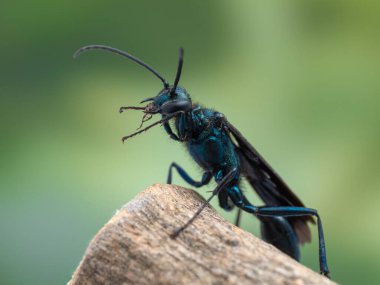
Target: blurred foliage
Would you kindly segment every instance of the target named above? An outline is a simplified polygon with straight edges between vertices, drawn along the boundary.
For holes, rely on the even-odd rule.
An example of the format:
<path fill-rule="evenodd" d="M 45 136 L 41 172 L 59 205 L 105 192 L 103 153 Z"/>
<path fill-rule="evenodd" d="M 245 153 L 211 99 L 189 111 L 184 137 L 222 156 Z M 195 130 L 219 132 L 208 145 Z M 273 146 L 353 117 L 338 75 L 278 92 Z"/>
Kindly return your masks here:
<path fill-rule="evenodd" d="M 327 242 L 328 258 L 334 280 L 344 284 L 379 284 L 380 228 L 373 224 L 379 216 L 380 201 L 379 150 L 380 137 L 379 56 L 380 3 L 374 1 L 215 1 L 112 1 L 96 3 L 92 1 L 4 1 L 0 13 L 0 94 L 1 98 L 0 113 L 0 169 L 0 284 L 64 284 L 70 277 L 91 238 L 118 208 L 152 183 L 165 182 L 169 162 L 175 160 L 196 177 L 200 172 L 179 144 L 169 139 L 159 127 L 122 145 L 119 138 L 135 130 L 141 120 L 141 113 L 117 114 L 119 106 L 137 104 L 141 99 L 155 95 L 161 88 L 160 82 L 146 70 L 122 58 L 99 52 L 87 53 L 74 62 L 71 55 L 79 46 L 95 43 L 111 45 L 128 51 L 152 65 L 171 82 L 175 76 L 178 46 L 185 46 L 185 63 L 181 84 L 189 90 L 193 98 L 224 113 L 261 152 L 308 206 L 318 209 L 323 219 Z M 313 242 L 302 250 L 304 264 L 318 271 L 317 243 Z M 242 227 L 258 234 L 257 221 L 245 214 Z M 256 196 L 246 187 L 252 202 L 260 204 Z M 175 183 L 187 185 L 176 175 Z M 227 218 L 232 220 L 233 216 L 220 211 Z"/>

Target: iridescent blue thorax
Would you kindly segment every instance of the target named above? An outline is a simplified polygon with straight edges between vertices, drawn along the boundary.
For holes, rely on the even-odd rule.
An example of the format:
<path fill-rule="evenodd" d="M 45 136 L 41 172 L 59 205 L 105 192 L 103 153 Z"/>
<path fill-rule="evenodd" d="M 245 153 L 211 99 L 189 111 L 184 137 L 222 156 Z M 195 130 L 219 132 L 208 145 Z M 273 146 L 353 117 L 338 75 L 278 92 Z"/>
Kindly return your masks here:
<path fill-rule="evenodd" d="M 239 168 L 239 159 L 229 135 L 225 130 L 223 124 L 224 115 L 212 109 L 204 108 L 197 104 L 195 104 L 191 110 L 177 117 L 175 124 L 175 128 L 179 138 L 187 144 L 187 148 L 190 154 L 197 163 L 203 168 L 215 173 L 219 170 L 223 170 L 227 173 L 230 169 Z"/>

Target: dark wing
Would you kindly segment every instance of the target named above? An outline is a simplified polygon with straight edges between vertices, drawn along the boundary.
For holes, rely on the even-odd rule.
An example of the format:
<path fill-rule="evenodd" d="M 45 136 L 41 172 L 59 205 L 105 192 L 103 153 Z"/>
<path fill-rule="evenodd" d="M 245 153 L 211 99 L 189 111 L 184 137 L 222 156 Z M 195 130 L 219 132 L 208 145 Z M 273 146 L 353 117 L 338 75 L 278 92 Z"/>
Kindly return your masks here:
<path fill-rule="evenodd" d="M 282 179 L 257 151 L 243 136 L 235 127 L 226 120 L 225 121 L 226 127 L 237 143 L 236 147 L 241 163 L 241 167 L 242 173 L 264 202 L 266 205 L 275 206 L 294 206 L 305 207 L 299 198 L 292 192 L 288 186 Z M 298 217 L 287 218 L 287 219 L 295 230 L 301 244 L 311 241 L 311 234 L 307 222 L 315 223 L 313 218 L 310 216 L 304 216 Z"/>

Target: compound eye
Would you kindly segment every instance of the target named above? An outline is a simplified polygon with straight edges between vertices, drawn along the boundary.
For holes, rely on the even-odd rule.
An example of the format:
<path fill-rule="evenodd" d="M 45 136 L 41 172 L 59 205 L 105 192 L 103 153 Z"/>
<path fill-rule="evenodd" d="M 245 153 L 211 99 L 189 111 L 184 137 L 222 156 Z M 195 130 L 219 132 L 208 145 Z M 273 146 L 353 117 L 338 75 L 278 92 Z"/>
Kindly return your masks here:
<path fill-rule="evenodd" d="M 179 111 L 186 111 L 190 109 L 191 108 L 191 104 L 189 101 L 181 100 L 174 100 L 164 103 L 161 107 L 162 113 L 166 114 L 170 114 Z"/>

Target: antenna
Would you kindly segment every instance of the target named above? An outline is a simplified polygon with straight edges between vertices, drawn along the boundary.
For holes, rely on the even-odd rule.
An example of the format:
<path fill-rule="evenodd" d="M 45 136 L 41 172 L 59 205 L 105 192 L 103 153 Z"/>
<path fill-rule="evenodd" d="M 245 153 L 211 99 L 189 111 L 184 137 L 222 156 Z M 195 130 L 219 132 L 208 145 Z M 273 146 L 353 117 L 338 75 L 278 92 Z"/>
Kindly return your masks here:
<path fill-rule="evenodd" d="M 103 45 L 90 45 L 82 47 L 75 52 L 73 56 L 75 60 L 81 53 L 89 51 L 92 50 L 103 50 L 120 55 L 126 57 L 131 60 L 144 67 L 150 71 L 155 75 L 163 82 L 165 90 L 169 87 L 169 84 L 158 72 L 138 58 L 128 53 L 112 47 Z M 178 72 L 177 70 L 177 74 L 178 76 Z"/>
<path fill-rule="evenodd" d="M 174 95 L 179 81 L 180 79 L 183 63 L 184 49 L 181 47 L 179 50 L 179 60 L 178 64 L 177 71 L 175 79 L 174 84 L 170 93 L 172 95 Z"/>

